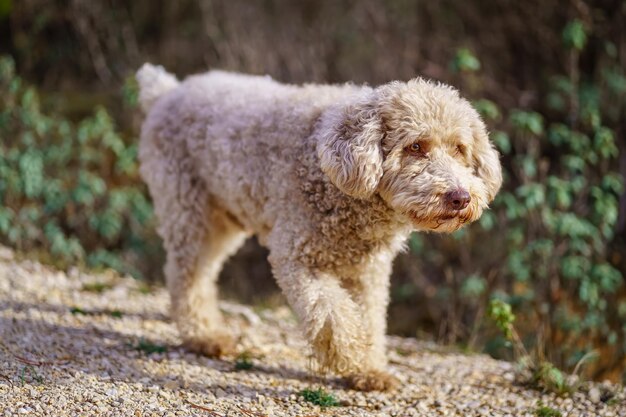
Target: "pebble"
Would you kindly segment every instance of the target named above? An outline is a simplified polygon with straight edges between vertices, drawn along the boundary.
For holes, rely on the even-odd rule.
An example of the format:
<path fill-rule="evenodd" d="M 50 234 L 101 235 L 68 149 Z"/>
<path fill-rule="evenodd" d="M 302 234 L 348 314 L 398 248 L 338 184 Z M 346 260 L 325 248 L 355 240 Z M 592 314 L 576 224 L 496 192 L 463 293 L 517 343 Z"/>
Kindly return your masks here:
<path fill-rule="evenodd" d="M 590 389 L 588 395 L 589 395 L 589 399 L 594 403 L 599 403 L 601 400 L 601 392 L 599 388 L 595 387 L 594 387 Z"/>
<path fill-rule="evenodd" d="M 175 381 L 167 381 L 163 386 L 165 389 L 172 390 L 179 388 L 179 384 Z"/>

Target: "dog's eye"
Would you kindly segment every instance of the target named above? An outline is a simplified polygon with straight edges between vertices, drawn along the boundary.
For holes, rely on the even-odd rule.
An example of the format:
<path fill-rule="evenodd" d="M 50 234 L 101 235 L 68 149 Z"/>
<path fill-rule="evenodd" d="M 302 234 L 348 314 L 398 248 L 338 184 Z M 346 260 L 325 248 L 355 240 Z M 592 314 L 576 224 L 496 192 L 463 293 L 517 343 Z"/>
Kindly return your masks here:
<path fill-rule="evenodd" d="M 416 156 L 420 156 L 424 154 L 424 151 L 422 146 L 417 142 L 415 142 L 405 148 L 406 152 L 407 152 L 412 155 Z"/>

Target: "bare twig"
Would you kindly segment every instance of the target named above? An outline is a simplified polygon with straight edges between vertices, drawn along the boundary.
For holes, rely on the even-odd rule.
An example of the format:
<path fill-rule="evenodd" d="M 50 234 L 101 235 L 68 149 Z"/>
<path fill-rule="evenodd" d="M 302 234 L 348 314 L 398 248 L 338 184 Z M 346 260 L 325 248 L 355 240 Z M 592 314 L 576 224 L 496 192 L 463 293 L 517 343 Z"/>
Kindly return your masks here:
<path fill-rule="evenodd" d="M 13 381 L 12 383 L 11 379 L 4 375 L 0 374 L 0 378 L 6 380 L 10 385 L 12 387 L 14 386 Z"/>
<path fill-rule="evenodd" d="M 212 416 L 217 417 L 224 417 L 217 413 L 213 410 L 203 406 L 196 404 L 193 403 L 188 400 L 187 399 L 188 404 L 193 408 L 195 408 L 204 411 L 208 413 Z"/>
<path fill-rule="evenodd" d="M 20 362 L 27 365 L 36 366 L 48 366 L 53 364 L 52 362 L 46 361 L 38 361 L 26 358 L 25 357 L 13 354 L 14 357 Z"/>
<path fill-rule="evenodd" d="M 252 417 L 267 417 L 267 415 L 250 411 L 245 409 L 238 405 L 237 404 L 237 408 L 243 413 L 247 416 Z"/>
<path fill-rule="evenodd" d="M 572 374 L 578 376 L 578 372 L 581 366 L 586 362 L 593 357 L 597 357 L 598 353 L 594 350 L 593 350 L 589 352 L 588 352 L 577 362 L 573 371 Z"/>

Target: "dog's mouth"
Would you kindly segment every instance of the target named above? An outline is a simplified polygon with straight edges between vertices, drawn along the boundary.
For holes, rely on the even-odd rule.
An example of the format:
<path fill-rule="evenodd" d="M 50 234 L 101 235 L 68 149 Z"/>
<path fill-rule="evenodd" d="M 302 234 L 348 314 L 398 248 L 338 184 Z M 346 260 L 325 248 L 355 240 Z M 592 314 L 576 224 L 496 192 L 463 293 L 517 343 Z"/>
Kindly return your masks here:
<path fill-rule="evenodd" d="M 425 229 L 435 231 L 443 231 L 447 232 L 457 230 L 470 221 L 470 215 L 464 211 L 452 212 L 446 212 L 433 216 L 425 216 L 415 211 L 409 211 L 408 216 L 416 228 L 424 230 Z"/>

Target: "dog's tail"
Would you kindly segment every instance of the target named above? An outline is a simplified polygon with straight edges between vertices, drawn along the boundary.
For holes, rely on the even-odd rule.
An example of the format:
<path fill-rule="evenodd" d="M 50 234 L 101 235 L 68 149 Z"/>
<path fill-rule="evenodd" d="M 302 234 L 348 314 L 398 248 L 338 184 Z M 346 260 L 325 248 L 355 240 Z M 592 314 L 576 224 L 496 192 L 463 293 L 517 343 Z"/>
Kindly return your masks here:
<path fill-rule="evenodd" d="M 179 82 L 174 75 L 170 74 L 161 66 L 155 66 L 146 62 L 136 73 L 136 79 L 139 85 L 139 102 L 143 110 L 147 113 L 159 97 L 178 86 Z"/>

